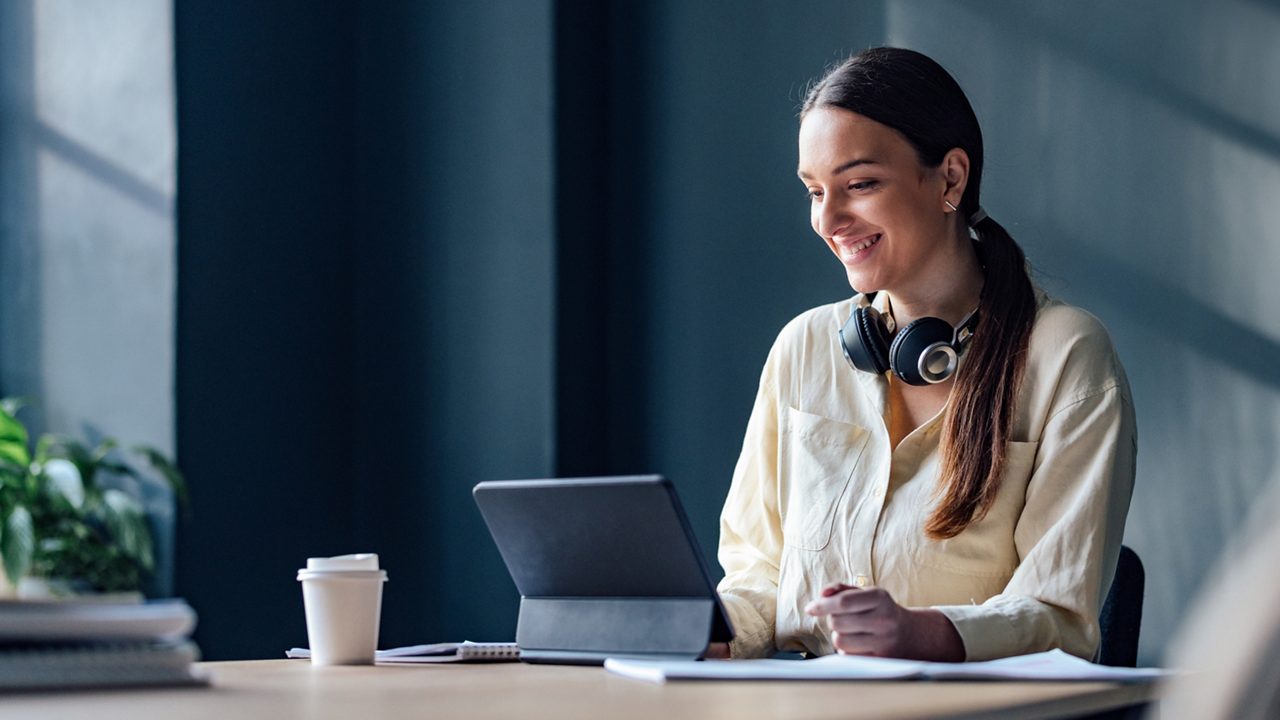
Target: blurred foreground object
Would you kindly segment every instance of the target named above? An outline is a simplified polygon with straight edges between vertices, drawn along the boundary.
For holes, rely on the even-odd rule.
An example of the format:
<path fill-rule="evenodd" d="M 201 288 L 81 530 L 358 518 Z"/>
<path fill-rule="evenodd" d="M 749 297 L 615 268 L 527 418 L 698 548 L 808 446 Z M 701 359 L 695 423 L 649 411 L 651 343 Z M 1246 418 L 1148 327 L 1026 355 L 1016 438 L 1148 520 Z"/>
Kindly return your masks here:
<path fill-rule="evenodd" d="M 1182 719 L 1211 720 L 1219 719 L 1246 720 L 1280 718 L 1280 572 L 1278 562 L 1280 555 L 1280 482 L 1273 481 L 1256 505 L 1246 531 L 1229 545 L 1219 568 L 1205 584 L 1187 616 L 1180 637 L 1173 642 L 1164 666 L 1187 670 L 1187 674 L 1171 682 L 1153 715 L 1162 720 Z"/>
<path fill-rule="evenodd" d="M 78 688 L 207 685 L 207 677 L 192 665 L 200 658 L 197 647 L 188 639 L 197 622 L 194 611 L 182 600 L 144 601 L 95 596 L 70 600 L 0 601 L 0 692 Z"/>

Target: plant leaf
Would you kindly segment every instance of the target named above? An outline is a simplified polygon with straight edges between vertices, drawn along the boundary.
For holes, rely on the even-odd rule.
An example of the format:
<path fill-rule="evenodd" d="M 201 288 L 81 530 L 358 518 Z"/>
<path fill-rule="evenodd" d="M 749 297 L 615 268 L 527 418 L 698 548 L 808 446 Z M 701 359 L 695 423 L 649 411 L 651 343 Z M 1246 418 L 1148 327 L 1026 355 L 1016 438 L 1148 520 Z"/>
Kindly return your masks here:
<path fill-rule="evenodd" d="M 10 512 L 3 525 L 3 534 L 0 538 L 0 553 L 3 557 L 4 571 L 10 582 L 15 585 L 26 575 L 31 565 L 35 545 L 34 532 L 31 515 L 25 506 L 18 505 Z"/>
<path fill-rule="evenodd" d="M 103 460 L 96 463 L 99 470 L 105 471 L 114 475 L 125 475 L 137 478 L 137 474 L 135 470 L 127 464 Z"/>
<path fill-rule="evenodd" d="M 144 513 L 132 516 L 134 527 L 137 553 L 136 558 L 140 567 L 146 572 L 150 573 L 154 568 L 154 552 L 150 526 Z"/>
<path fill-rule="evenodd" d="M 0 458 L 19 465 L 25 466 L 30 463 L 30 457 L 27 445 L 29 438 L 26 428 L 6 406 L 0 409 Z"/>
<path fill-rule="evenodd" d="M 159 472 L 173 490 L 181 507 L 186 511 L 189 507 L 188 491 L 184 477 L 177 467 L 160 451 L 150 446 L 134 446 L 133 450 L 143 456 L 152 467 Z"/>
<path fill-rule="evenodd" d="M 112 438 L 104 438 L 99 444 L 91 453 L 91 460 L 95 463 L 102 463 L 109 454 L 118 446 L 118 442 Z"/>
<path fill-rule="evenodd" d="M 17 412 L 22 408 L 28 405 L 27 400 L 23 398 L 11 397 L 0 399 L 0 412 L 16 417 Z"/>
<path fill-rule="evenodd" d="M 74 508 L 78 510 L 84 505 L 85 491 L 79 470 L 74 463 L 62 458 L 49 459 L 43 466 L 42 474 L 46 482 L 45 487 L 50 493 L 63 498 Z"/>
<path fill-rule="evenodd" d="M 141 562 L 150 552 L 149 530 L 145 521 L 145 513 L 138 501 L 128 494 L 120 490 L 112 488 L 103 491 L 101 511 L 104 523 L 119 549 L 127 556 Z"/>
<path fill-rule="evenodd" d="M 95 474 L 97 463 L 89 450 L 83 443 L 69 436 L 47 434 L 42 436 L 37 443 L 35 461 L 43 463 L 52 458 L 62 458 L 73 462 L 78 468 L 83 483 L 87 489 L 94 486 Z"/>
<path fill-rule="evenodd" d="M 44 434 L 37 441 L 35 447 L 34 461 L 40 463 L 46 461 L 51 455 L 54 446 L 59 439 L 58 436 L 51 434 Z"/>

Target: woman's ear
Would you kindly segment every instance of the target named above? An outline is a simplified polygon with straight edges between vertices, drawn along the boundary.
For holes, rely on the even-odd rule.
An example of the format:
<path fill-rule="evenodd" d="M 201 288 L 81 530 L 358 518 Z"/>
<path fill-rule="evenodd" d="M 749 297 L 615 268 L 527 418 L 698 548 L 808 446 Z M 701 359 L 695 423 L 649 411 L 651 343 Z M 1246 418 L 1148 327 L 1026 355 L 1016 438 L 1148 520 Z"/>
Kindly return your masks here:
<path fill-rule="evenodd" d="M 962 148 L 952 148 L 944 157 L 939 168 L 944 181 L 944 194 L 942 200 L 951 203 L 954 207 L 959 207 L 967 184 L 969 172 L 969 159 L 967 154 Z"/>

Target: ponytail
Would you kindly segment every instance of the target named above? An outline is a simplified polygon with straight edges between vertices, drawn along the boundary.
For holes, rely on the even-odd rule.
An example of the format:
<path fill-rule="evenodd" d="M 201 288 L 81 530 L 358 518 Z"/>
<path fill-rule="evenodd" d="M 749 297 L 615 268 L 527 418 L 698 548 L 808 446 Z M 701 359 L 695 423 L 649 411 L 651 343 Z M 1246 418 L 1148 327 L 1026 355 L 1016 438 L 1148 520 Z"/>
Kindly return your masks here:
<path fill-rule="evenodd" d="M 1028 344 L 1037 309 L 1023 251 L 1005 229 L 991 217 L 983 217 L 973 227 L 979 241 L 975 244 L 983 267 L 984 287 L 979 307 L 980 322 L 956 377 L 942 435 L 941 502 L 924 526 L 929 538 L 942 539 L 958 536 L 971 522 L 982 518 L 994 503 L 999 490 L 1014 418 L 1018 389 L 1024 369 Z M 962 202 L 962 213 L 976 212 L 977 203 Z"/>

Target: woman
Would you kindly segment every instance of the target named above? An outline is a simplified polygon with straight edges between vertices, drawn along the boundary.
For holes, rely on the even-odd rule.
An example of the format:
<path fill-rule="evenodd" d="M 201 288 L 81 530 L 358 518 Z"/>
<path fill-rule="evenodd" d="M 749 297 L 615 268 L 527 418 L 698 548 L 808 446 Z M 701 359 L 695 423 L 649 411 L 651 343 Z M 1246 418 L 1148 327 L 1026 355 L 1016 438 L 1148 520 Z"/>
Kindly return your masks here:
<path fill-rule="evenodd" d="M 1133 484 L 1136 434 L 1128 384 L 1104 327 L 1090 314 L 1048 298 L 1031 284 L 1019 245 L 979 205 L 984 150 L 978 122 L 962 90 L 943 68 L 918 52 L 880 47 L 854 56 L 827 74 L 808 94 L 801 111 L 798 173 L 810 196 L 812 227 L 841 262 L 856 298 L 806 311 L 783 329 L 769 355 L 721 520 L 720 560 L 727 574 L 718 587 L 738 634 L 730 647 L 712 648 L 713 656 L 754 657 L 784 650 L 820 655 L 835 652 L 949 661 L 988 659 L 1060 647 L 1080 657 L 1092 658 L 1099 644 L 1098 613 L 1114 572 Z"/>

